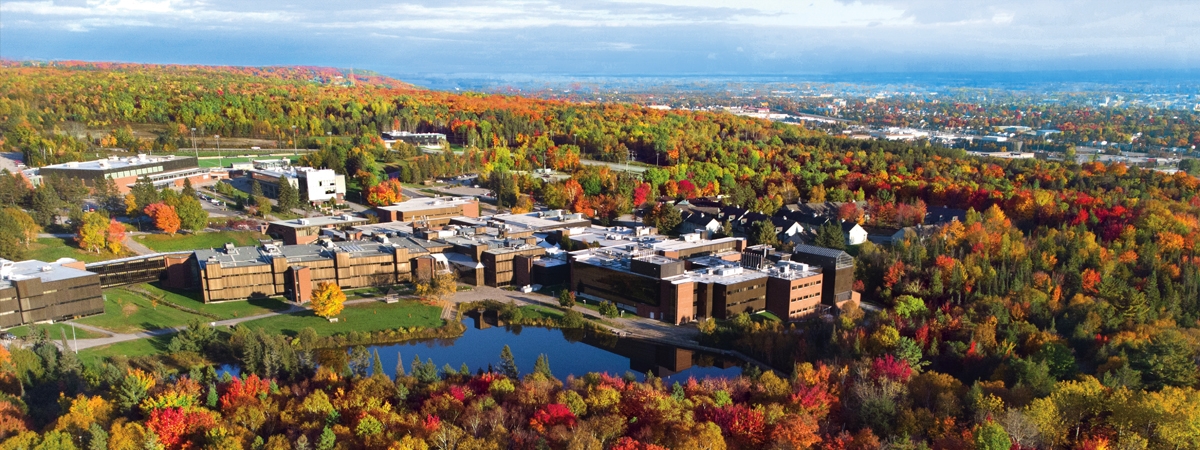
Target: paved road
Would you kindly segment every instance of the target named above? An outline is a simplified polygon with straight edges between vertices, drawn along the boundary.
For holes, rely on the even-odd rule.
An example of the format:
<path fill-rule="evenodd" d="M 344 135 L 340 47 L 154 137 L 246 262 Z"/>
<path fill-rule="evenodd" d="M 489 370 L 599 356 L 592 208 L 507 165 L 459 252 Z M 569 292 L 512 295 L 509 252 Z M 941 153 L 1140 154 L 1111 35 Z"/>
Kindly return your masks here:
<path fill-rule="evenodd" d="M 626 171 L 634 173 L 642 173 L 646 171 L 648 167 L 638 165 L 630 164 L 608 162 L 591 160 L 581 159 L 580 163 L 584 165 L 605 165 L 615 170 Z"/>

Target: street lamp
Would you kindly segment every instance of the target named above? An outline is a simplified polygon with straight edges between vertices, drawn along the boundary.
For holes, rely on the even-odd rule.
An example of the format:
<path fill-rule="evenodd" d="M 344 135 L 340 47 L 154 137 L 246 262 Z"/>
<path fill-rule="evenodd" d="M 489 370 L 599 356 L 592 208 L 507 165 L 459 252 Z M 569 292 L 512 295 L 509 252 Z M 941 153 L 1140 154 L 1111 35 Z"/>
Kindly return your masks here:
<path fill-rule="evenodd" d="M 219 135 L 215 135 L 216 141 L 216 145 L 218 153 L 219 160 L 219 164 L 220 168 L 223 168 L 223 157 L 221 153 L 219 142 L 220 142 L 220 137 Z"/>
<path fill-rule="evenodd" d="M 293 132 L 293 144 L 294 156 L 298 155 L 298 151 L 296 137 L 297 127 L 294 125 L 292 125 L 291 128 Z"/>
<path fill-rule="evenodd" d="M 197 160 L 197 165 L 198 163 L 198 157 L 199 157 L 198 153 L 198 149 L 196 145 L 195 138 L 195 134 L 196 128 L 192 127 L 194 128 L 189 129 L 191 130 L 191 138 L 193 146 Z"/>

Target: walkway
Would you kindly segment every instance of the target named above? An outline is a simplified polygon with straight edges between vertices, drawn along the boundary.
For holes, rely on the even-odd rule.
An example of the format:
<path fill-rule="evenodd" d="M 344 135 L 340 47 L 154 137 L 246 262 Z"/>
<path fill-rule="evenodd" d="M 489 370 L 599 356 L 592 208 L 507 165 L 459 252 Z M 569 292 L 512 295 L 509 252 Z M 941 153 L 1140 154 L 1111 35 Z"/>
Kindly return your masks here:
<path fill-rule="evenodd" d="M 86 330 L 109 335 L 109 337 L 89 339 L 80 339 L 76 342 L 78 350 L 146 338 L 159 337 L 176 333 L 187 329 L 187 326 L 158 329 L 134 333 L 115 333 L 109 330 L 79 323 L 72 321 L 65 322 Z M 301 312 L 309 308 L 291 304 L 288 309 L 256 315 L 210 322 L 211 327 L 227 327 L 250 321 L 286 314 Z M 381 301 L 380 297 L 363 299 L 348 300 L 344 304 L 349 305 Z"/>

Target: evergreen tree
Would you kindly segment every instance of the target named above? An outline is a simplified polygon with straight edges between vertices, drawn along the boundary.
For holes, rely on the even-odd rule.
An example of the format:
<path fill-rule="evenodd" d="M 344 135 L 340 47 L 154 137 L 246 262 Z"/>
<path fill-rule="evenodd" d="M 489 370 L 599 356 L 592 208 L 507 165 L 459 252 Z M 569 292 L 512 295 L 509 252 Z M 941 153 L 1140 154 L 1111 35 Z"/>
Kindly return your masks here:
<path fill-rule="evenodd" d="M 107 450 L 107 446 L 109 435 L 99 423 L 92 423 L 88 432 L 88 445 L 87 450 Z"/>
<path fill-rule="evenodd" d="M 32 198 L 31 205 L 33 213 L 32 215 L 36 222 L 43 227 L 48 226 L 53 224 L 57 216 L 60 204 L 60 200 L 52 185 L 48 183 L 44 183 L 35 188 Z"/>
<path fill-rule="evenodd" d="M 533 372 L 544 376 L 547 378 L 553 378 L 552 372 L 548 362 L 548 357 L 544 354 L 540 354 L 535 362 L 535 366 Z"/>
<path fill-rule="evenodd" d="M 329 427 L 325 427 L 320 436 L 315 450 L 333 450 L 335 447 L 336 439 L 336 435 Z"/>
<path fill-rule="evenodd" d="M 210 383 L 208 386 L 206 398 L 206 405 L 210 408 L 217 408 L 219 401 L 219 397 L 216 384 Z"/>
<path fill-rule="evenodd" d="M 372 377 L 386 376 L 385 372 L 384 372 L 382 363 L 377 349 L 374 351 L 372 369 Z"/>
<path fill-rule="evenodd" d="M 16 206 L 24 204 L 28 198 L 31 192 L 28 182 L 20 175 L 12 173 L 7 169 L 0 169 L 0 204 L 11 206 Z"/>
<path fill-rule="evenodd" d="M 519 371 L 509 345 L 505 345 L 502 350 L 500 357 L 501 357 L 501 362 L 500 369 L 501 373 L 510 378 L 515 379 L 519 378 Z"/>
<path fill-rule="evenodd" d="M 779 242 L 774 223 L 770 220 L 761 220 L 755 224 L 755 230 L 752 237 L 755 244 L 762 244 L 774 246 L 778 246 Z"/>
<path fill-rule="evenodd" d="M 259 198 L 264 196 L 261 186 L 257 180 L 252 179 L 250 185 L 250 196 L 257 206 L 257 201 Z"/>
<path fill-rule="evenodd" d="M 398 351 L 397 356 L 397 362 L 394 375 L 395 379 L 398 379 L 406 374 L 405 370 L 403 366 L 403 360 L 402 356 Z"/>
<path fill-rule="evenodd" d="M 141 176 L 131 189 L 131 193 L 134 197 L 138 212 L 144 211 L 148 205 L 159 202 L 160 200 L 160 195 L 159 191 L 155 189 L 151 180 L 146 176 Z"/>
<path fill-rule="evenodd" d="M 844 250 L 846 246 L 845 236 L 840 225 L 833 222 L 829 222 L 818 228 L 817 235 L 813 243 L 814 245 L 831 249 Z"/>
<path fill-rule="evenodd" d="M 283 211 L 289 211 L 300 206 L 299 194 L 296 188 L 291 185 L 290 179 L 286 177 L 282 177 L 279 182 L 278 199 L 278 208 Z"/>
<path fill-rule="evenodd" d="M 196 198 L 196 192 L 190 181 L 190 178 L 185 178 L 183 187 L 181 193 L 182 196 L 187 197 Z"/>

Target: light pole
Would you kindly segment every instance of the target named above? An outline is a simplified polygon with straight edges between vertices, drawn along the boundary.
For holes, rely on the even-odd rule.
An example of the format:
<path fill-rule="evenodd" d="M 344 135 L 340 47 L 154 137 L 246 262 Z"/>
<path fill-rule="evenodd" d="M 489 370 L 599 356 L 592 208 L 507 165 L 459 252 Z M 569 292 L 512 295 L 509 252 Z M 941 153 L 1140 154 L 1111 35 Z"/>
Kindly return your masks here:
<path fill-rule="evenodd" d="M 291 128 L 293 132 L 293 144 L 294 156 L 298 156 L 298 151 L 296 137 L 297 128 L 294 124 Z"/>
<path fill-rule="evenodd" d="M 327 137 L 326 142 L 327 146 L 327 150 L 330 150 L 331 148 L 331 132 L 326 132 Z"/>
<path fill-rule="evenodd" d="M 189 129 L 191 130 L 191 138 L 195 155 L 197 159 L 197 164 L 199 163 L 198 158 L 198 148 L 196 145 L 195 138 L 195 134 L 196 128 L 192 127 L 194 128 Z"/>
<path fill-rule="evenodd" d="M 221 153 L 219 142 L 220 142 L 220 137 L 219 135 L 215 135 L 216 141 L 216 145 L 218 153 L 219 160 L 219 164 L 220 168 L 223 168 L 223 157 Z"/>

